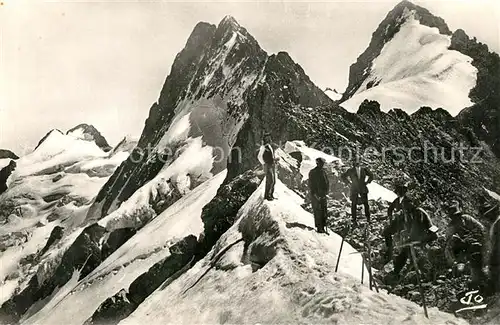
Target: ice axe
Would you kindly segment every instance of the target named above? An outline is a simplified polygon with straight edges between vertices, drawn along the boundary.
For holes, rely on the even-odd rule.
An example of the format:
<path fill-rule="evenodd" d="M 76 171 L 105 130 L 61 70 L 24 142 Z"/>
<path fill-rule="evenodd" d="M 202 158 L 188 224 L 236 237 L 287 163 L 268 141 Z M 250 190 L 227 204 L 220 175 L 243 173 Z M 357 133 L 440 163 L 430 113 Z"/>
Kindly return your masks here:
<path fill-rule="evenodd" d="M 426 303 L 425 295 L 420 276 L 420 269 L 419 269 L 414 248 L 414 244 L 412 242 L 409 244 L 410 250 L 410 252 L 414 267 L 415 267 L 417 279 L 419 286 L 420 293 L 422 300 L 424 311 L 426 318 L 429 318 Z"/>
<path fill-rule="evenodd" d="M 336 273 L 338 270 L 338 268 L 343 247 L 345 238 L 345 236 L 349 231 L 349 225 L 347 225 L 345 234 L 342 237 L 341 243 L 338 256 L 336 265 L 335 270 Z"/>

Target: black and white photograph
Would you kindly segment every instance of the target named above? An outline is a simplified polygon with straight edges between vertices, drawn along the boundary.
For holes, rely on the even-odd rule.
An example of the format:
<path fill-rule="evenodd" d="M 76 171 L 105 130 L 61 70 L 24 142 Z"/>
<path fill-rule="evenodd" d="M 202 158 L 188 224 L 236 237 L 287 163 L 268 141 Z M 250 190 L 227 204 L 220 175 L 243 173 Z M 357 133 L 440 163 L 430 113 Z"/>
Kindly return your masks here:
<path fill-rule="evenodd" d="M 0 0 L 0 325 L 420 325 L 500 325 L 500 4 L 499 0 L 326 0 L 322 1 L 220 0 Z"/>

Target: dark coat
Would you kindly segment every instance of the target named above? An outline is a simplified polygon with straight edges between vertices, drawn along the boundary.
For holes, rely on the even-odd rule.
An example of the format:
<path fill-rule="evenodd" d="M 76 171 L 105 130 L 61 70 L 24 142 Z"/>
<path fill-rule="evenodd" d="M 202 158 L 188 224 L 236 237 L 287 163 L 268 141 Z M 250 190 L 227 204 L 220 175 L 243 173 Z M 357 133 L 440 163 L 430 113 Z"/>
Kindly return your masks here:
<path fill-rule="evenodd" d="M 263 159 L 266 165 L 267 164 L 274 164 L 275 160 L 274 153 L 274 149 L 271 147 L 272 146 L 268 144 L 264 146 Z"/>
<path fill-rule="evenodd" d="M 352 167 L 340 176 L 345 183 L 349 178 L 351 182 L 351 187 L 350 191 L 351 195 L 363 194 L 367 194 L 368 192 L 367 184 L 373 180 L 373 175 L 370 170 L 364 167 L 360 167 L 360 177 L 358 177 L 356 168 Z"/>
<path fill-rule="evenodd" d="M 388 212 L 389 219 L 392 219 L 392 216 L 395 211 L 400 211 L 403 213 L 412 213 L 413 205 L 411 201 L 407 196 L 403 196 L 402 198 L 398 197 L 389 205 Z"/>
<path fill-rule="evenodd" d="M 309 172 L 309 176 L 308 183 L 311 194 L 322 197 L 326 196 L 329 190 L 329 181 L 324 169 L 319 167 L 316 167 Z"/>
<path fill-rule="evenodd" d="M 409 240 L 411 242 L 416 241 L 420 241 L 421 243 L 425 243 L 433 241 L 437 239 L 437 235 L 429 229 L 433 226 L 433 224 L 429 215 L 426 211 L 420 208 L 414 207 L 408 199 L 404 197 L 403 202 L 402 211 L 389 221 L 389 225 L 384 229 L 384 237 L 386 237 L 398 233 L 402 233 L 403 237 L 403 241 Z M 399 198 L 392 203 L 399 201 Z"/>

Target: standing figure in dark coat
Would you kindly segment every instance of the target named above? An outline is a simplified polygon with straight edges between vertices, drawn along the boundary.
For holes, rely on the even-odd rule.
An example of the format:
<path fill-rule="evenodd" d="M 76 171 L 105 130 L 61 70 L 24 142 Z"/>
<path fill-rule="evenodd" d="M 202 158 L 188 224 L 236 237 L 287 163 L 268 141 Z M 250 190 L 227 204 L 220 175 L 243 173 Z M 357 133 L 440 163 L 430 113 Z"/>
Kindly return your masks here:
<path fill-rule="evenodd" d="M 309 173 L 308 183 L 310 192 L 312 208 L 314 213 L 315 225 L 318 233 L 327 233 L 326 229 L 327 211 L 327 201 L 326 197 L 329 189 L 329 182 L 327 176 L 323 167 L 325 163 L 325 160 L 321 158 L 316 158 L 316 167 L 312 169 Z"/>
<path fill-rule="evenodd" d="M 368 190 L 367 186 L 373 179 L 373 175 L 369 169 L 364 167 L 359 166 L 359 159 L 355 158 L 353 162 L 353 167 L 349 169 L 341 175 L 342 180 L 347 183 L 350 180 L 350 187 L 351 213 L 353 224 L 357 226 L 357 208 L 358 200 L 361 200 L 364 206 L 365 215 L 369 223 L 370 219 L 370 214 L 368 200 Z"/>
<path fill-rule="evenodd" d="M 274 189 L 276 181 L 276 169 L 275 165 L 276 159 L 274 154 L 274 150 L 271 144 L 271 138 L 270 133 L 264 133 L 264 143 L 261 147 L 258 155 L 258 159 L 264 167 L 264 170 L 266 179 L 264 197 L 267 200 L 274 200 Z"/>

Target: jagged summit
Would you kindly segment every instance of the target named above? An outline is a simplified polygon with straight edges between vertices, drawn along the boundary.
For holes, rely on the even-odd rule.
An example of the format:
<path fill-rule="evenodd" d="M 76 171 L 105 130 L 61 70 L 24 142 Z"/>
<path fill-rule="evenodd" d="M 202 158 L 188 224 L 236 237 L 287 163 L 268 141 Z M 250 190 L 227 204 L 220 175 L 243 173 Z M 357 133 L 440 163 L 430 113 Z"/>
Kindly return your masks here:
<path fill-rule="evenodd" d="M 106 140 L 96 128 L 92 125 L 82 123 L 72 128 L 65 133 L 67 134 L 83 140 L 90 141 L 95 141 L 96 145 L 105 151 L 108 151 L 112 149 Z"/>
<path fill-rule="evenodd" d="M 424 8 L 407 1 L 403 1 L 390 11 L 373 34 L 368 48 L 358 57 L 357 62 L 350 67 L 349 84 L 341 99 L 343 107 L 351 111 L 356 111 L 363 100 L 367 99 L 378 101 L 385 112 L 393 108 L 401 108 L 411 114 L 422 106 L 443 107 L 454 115 L 472 103 L 468 95 L 470 91 L 476 84 L 477 69 L 472 65 L 472 58 L 466 54 L 451 50 L 451 31 L 443 19 L 434 15 Z"/>
<path fill-rule="evenodd" d="M 237 22 L 235 18 L 230 15 L 226 15 L 221 21 L 219 24 L 219 28 L 233 28 L 237 30 L 238 29 L 241 27 L 239 23 Z"/>
<path fill-rule="evenodd" d="M 440 34 L 451 35 L 450 29 L 442 18 L 435 16 L 426 9 L 416 5 L 409 1 L 404 0 L 395 6 L 387 15 L 372 35 L 372 38 L 368 47 L 358 58 L 356 63 L 350 66 L 349 83 L 347 88 L 344 92 L 341 100 L 344 101 L 353 95 L 366 77 L 370 70 L 372 61 L 379 55 L 384 45 L 392 39 L 399 31 L 402 24 L 411 17 L 415 17 L 422 24 L 431 27 L 438 27 Z"/>

